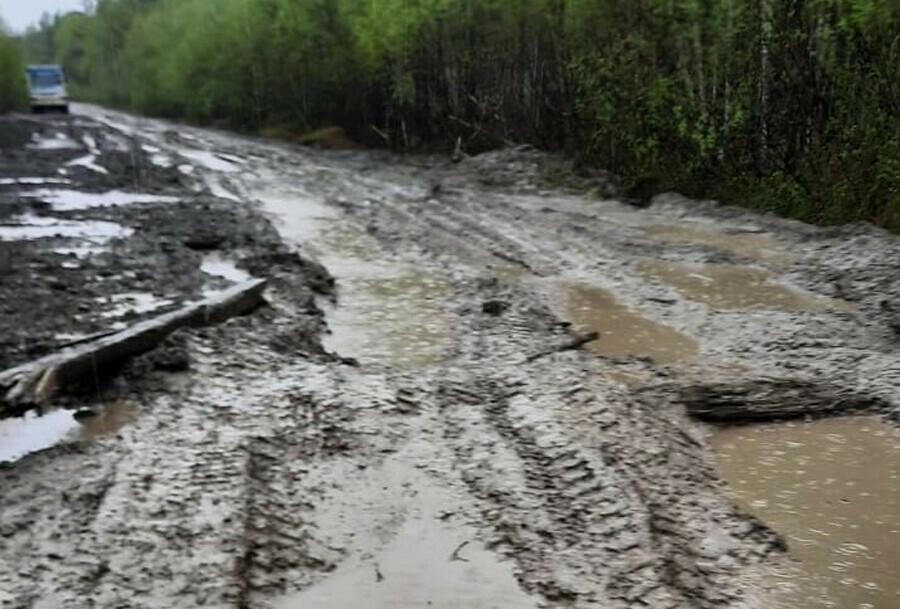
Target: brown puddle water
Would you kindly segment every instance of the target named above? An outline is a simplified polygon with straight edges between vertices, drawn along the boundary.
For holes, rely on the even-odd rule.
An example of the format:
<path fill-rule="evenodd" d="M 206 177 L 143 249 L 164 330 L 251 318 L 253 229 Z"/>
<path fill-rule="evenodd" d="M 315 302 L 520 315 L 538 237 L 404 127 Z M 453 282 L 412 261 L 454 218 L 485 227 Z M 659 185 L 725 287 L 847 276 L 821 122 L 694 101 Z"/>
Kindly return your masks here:
<path fill-rule="evenodd" d="M 766 272 L 745 266 L 725 264 L 713 264 L 693 266 L 654 260 L 640 260 L 636 265 L 639 272 L 648 278 L 666 283 L 672 286 L 688 299 L 699 301 L 718 309 L 778 308 L 788 310 L 804 310 L 847 309 L 849 305 L 841 301 L 817 297 L 774 282 Z"/>
<path fill-rule="evenodd" d="M 333 528 L 351 527 L 353 536 L 347 548 L 348 556 L 326 579 L 307 588 L 270 601 L 271 609 L 341 609 L 345 608 L 386 609 L 537 609 L 538 604 L 520 586 L 516 578 L 513 561 L 500 557 L 486 548 L 479 531 L 459 517 L 463 510 L 458 489 L 426 474 L 411 464 L 438 458 L 433 447 L 420 448 L 428 442 L 412 440 L 395 458 L 390 458 L 382 465 L 371 468 L 363 479 L 348 484 L 339 494 L 340 502 L 324 498 L 336 520 L 324 524 Z"/>
<path fill-rule="evenodd" d="M 451 317 L 443 303 L 452 291 L 446 280 L 411 267 L 371 264 L 356 264 L 344 267 L 337 273 L 335 265 L 325 263 L 338 280 L 339 306 L 326 308 L 326 319 L 332 333 L 323 337 L 325 347 L 342 355 L 356 357 L 360 362 L 374 364 L 386 362 L 408 366 L 429 364 L 439 361 L 444 357 L 450 332 Z"/>
<path fill-rule="evenodd" d="M 705 227 L 682 224 L 655 224 L 643 228 L 649 236 L 665 242 L 705 245 L 719 250 L 729 252 L 742 257 L 755 259 L 777 265 L 787 265 L 796 260 L 797 256 L 786 250 L 782 244 L 771 237 L 754 233 L 729 233 Z"/>
<path fill-rule="evenodd" d="M 466 536 L 435 523 L 421 520 L 408 520 L 391 543 L 370 563 L 340 570 L 322 583 L 296 595 L 290 596 L 272 604 L 274 609 L 326 609 L 349 608 L 384 609 L 407 608 L 455 609 L 462 608 L 485 609 L 519 609 L 536 607 L 519 586 L 508 563 L 502 562 L 479 543 L 467 543 Z"/>
<path fill-rule="evenodd" d="M 365 364 L 382 364 L 386 362 L 403 366 L 427 365 L 443 358 L 448 345 L 453 317 L 445 303 L 452 292 L 449 282 L 438 274 L 425 272 L 415 265 L 393 259 L 372 236 L 343 219 L 338 211 L 301 192 L 283 191 L 263 199 L 268 211 L 278 216 L 277 228 L 284 239 L 301 247 L 305 253 L 314 255 L 333 275 L 337 283 L 338 304 L 334 307 L 322 302 L 331 333 L 323 337 L 324 347 L 346 357 L 352 357 Z"/>
<path fill-rule="evenodd" d="M 114 433 L 127 424 L 135 420 L 139 413 L 139 408 L 134 403 L 118 400 L 104 404 L 100 411 L 93 416 L 85 418 L 79 418 L 78 421 L 82 427 L 81 434 L 82 439 L 91 439 Z"/>
<path fill-rule="evenodd" d="M 900 606 L 900 431 L 873 417 L 847 417 L 800 423 L 781 423 L 728 428 L 717 431 L 712 438 L 718 472 L 727 481 L 737 502 L 786 537 L 794 564 L 776 574 L 776 588 L 765 606 L 774 609 L 802 608 L 807 609 L 894 609 Z"/>
<path fill-rule="evenodd" d="M 577 331 L 582 332 L 594 330 L 601 333 L 600 339 L 589 344 L 590 348 L 600 354 L 613 357 L 636 356 L 650 356 L 656 363 L 667 364 L 695 355 L 699 347 L 695 340 L 666 325 L 660 324 L 638 314 L 618 303 L 610 293 L 598 287 L 577 283 L 564 285 L 565 309 L 561 315 L 571 322 Z"/>
<path fill-rule="evenodd" d="M 95 416 L 75 418 L 73 410 L 55 410 L 39 416 L 34 410 L 22 416 L 0 420 L 0 462 L 14 462 L 29 454 L 67 442 L 88 441 L 117 431 L 137 417 L 138 409 L 136 405 L 120 401 L 105 403 Z"/>

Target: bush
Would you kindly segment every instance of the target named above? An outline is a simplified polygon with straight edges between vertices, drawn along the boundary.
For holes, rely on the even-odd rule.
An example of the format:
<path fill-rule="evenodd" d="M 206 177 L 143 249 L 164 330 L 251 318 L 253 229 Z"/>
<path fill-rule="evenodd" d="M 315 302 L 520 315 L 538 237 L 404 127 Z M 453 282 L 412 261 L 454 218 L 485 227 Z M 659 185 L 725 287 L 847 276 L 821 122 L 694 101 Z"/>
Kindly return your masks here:
<path fill-rule="evenodd" d="M 8 36 L 0 32 L 0 112 L 5 112 L 22 107 L 25 103 L 26 97 L 24 74 L 24 65 L 21 53 L 16 43 Z"/>

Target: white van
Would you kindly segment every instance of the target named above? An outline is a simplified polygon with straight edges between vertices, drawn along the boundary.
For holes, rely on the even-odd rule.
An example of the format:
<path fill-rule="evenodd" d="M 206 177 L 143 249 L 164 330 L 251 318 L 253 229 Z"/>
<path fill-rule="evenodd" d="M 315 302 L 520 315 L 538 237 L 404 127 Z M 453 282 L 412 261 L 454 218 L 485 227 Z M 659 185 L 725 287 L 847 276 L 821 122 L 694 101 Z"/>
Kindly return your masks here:
<path fill-rule="evenodd" d="M 38 113 L 47 110 L 57 110 L 68 114 L 68 98 L 63 71 L 59 65 L 32 65 L 27 67 L 27 79 L 29 95 L 29 101 L 32 112 Z"/>

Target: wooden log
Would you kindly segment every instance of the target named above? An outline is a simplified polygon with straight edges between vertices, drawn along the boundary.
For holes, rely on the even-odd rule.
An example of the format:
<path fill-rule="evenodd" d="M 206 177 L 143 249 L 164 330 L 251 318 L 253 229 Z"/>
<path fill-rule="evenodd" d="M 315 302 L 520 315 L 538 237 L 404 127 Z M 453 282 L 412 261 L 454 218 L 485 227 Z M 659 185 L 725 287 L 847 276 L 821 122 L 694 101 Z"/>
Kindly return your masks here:
<path fill-rule="evenodd" d="M 551 349 L 528 356 L 524 361 L 529 363 L 550 355 L 560 352 L 571 350 L 576 350 L 591 342 L 598 340 L 600 337 L 600 333 L 596 331 L 592 331 L 585 334 L 575 336 L 574 338 L 562 344 Z"/>
<path fill-rule="evenodd" d="M 766 379 L 742 380 L 735 383 L 723 383 L 696 385 L 683 388 L 679 391 L 679 399 L 685 406 L 689 415 L 700 420 L 723 424 L 735 424 L 865 412 L 878 412 L 885 409 L 886 403 L 880 398 L 833 385 L 793 379 Z"/>
<path fill-rule="evenodd" d="M 189 304 L 178 310 L 140 322 L 122 331 L 99 337 L 95 340 L 74 345 L 34 361 L 0 372 L 0 390 L 6 391 L 5 398 L 0 405 L 0 416 L 4 415 L 6 410 L 21 410 L 23 406 L 44 404 L 58 390 L 82 380 L 96 378 L 106 370 L 119 366 L 127 359 L 153 349 L 170 334 L 179 328 L 219 323 L 231 317 L 250 311 L 261 303 L 266 283 L 266 279 L 255 279 L 237 285 L 202 301 Z"/>

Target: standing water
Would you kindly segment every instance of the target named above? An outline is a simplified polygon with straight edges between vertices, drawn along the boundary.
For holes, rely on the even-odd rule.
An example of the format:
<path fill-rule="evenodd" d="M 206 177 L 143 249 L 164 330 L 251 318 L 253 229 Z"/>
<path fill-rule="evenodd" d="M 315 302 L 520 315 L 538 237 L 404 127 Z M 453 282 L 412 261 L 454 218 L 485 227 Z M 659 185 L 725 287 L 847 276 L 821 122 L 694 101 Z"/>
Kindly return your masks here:
<path fill-rule="evenodd" d="M 699 349 L 696 341 L 672 328 L 649 319 L 617 302 L 613 295 L 599 287 L 581 283 L 564 284 L 560 295 L 565 304 L 564 308 L 556 307 L 561 317 L 570 321 L 578 332 L 599 331 L 601 339 L 590 344 L 590 349 L 602 355 L 611 357 L 648 356 L 660 364 L 670 364 L 695 355 Z"/>
<path fill-rule="evenodd" d="M 801 423 L 781 423 L 728 428 L 718 431 L 713 438 L 718 472 L 729 483 L 736 501 L 746 510 L 758 516 L 787 539 L 791 564 L 777 572 L 775 589 L 765 606 L 774 609 L 894 609 L 900 606 L 900 431 L 872 417 L 849 417 Z"/>
<path fill-rule="evenodd" d="M 383 250 L 375 239 L 362 230 L 350 224 L 333 208 L 300 191 L 285 188 L 277 193 L 270 193 L 262 198 L 267 210 L 277 217 L 276 225 L 285 241 L 301 246 L 306 254 L 315 256 L 337 280 L 338 303 L 337 307 L 326 306 L 326 319 L 331 333 L 322 339 L 325 347 L 343 356 L 352 357 L 364 364 L 377 365 L 385 363 L 406 367 L 431 364 L 441 360 L 448 346 L 452 317 L 443 302 L 451 295 L 450 285 L 446 278 L 395 258 Z"/>

